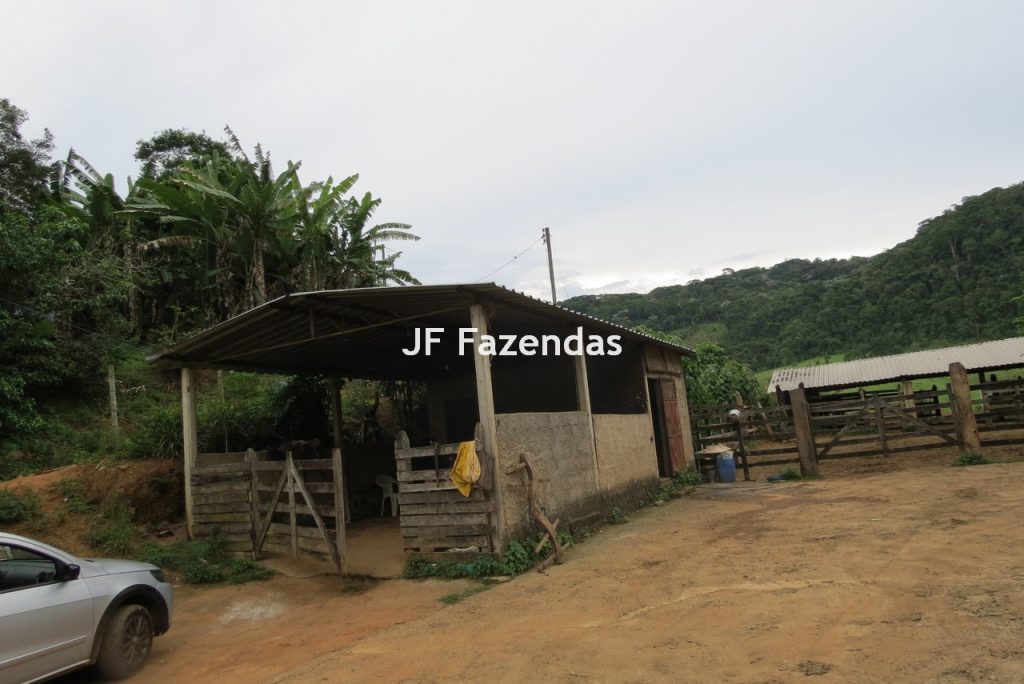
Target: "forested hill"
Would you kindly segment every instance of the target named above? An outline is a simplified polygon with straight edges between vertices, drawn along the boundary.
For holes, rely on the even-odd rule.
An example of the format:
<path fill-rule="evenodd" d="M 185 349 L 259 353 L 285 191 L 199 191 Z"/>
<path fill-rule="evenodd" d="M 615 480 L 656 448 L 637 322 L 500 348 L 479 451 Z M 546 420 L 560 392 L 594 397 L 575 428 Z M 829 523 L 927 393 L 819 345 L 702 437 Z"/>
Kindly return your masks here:
<path fill-rule="evenodd" d="M 1024 291 L 1024 183 L 967 198 L 941 215 L 921 223 L 915 236 L 876 256 L 812 261 L 793 259 L 768 268 L 752 268 L 682 285 L 659 288 L 647 294 L 590 295 L 573 298 L 561 303 L 567 307 L 629 326 L 642 325 L 677 334 L 691 345 L 708 341 L 720 343 L 730 354 L 756 368 L 767 368 L 821 355 L 867 356 L 1013 336 L 1017 331 L 1014 321 L 1024 308 L 1017 299 Z"/>

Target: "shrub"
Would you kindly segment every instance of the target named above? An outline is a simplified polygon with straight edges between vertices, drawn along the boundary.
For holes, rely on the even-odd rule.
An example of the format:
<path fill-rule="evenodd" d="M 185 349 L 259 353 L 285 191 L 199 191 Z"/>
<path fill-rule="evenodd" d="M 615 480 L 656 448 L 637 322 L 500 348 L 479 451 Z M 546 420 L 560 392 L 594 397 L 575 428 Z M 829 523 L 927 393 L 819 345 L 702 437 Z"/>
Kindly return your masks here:
<path fill-rule="evenodd" d="M 186 583 L 193 584 L 209 584 L 225 582 L 235 584 L 264 580 L 272 576 L 273 571 L 258 564 L 249 559 L 233 557 L 225 550 L 223 542 L 219 535 L 194 540 L 182 540 L 167 545 L 149 541 L 141 547 L 136 557 L 140 561 L 147 562 L 180 574 Z"/>
<path fill-rule="evenodd" d="M 952 464 L 953 467 L 962 467 L 989 464 L 992 462 L 982 454 L 974 452 L 964 452 L 955 459 Z"/>
<path fill-rule="evenodd" d="M 0 523 L 14 523 L 28 520 L 40 516 L 39 497 L 32 490 L 20 490 L 0 489 Z"/>
<path fill-rule="evenodd" d="M 793 480 L 799 480 L 803 479 L 803 476 L 798 469 L 791 466 L 783 470 L 779 475 L 780 479 L 792 481 Z"/>
<path fill-rule="evenodd" d="M 101 505 L 100 512 L 94 518 L 85 536 L 86 542 L 94 548 L 104 553 L 116 556 L 126 556 L 131 554 L 139 537 L 139 533 L 133 523 L 131 510 L 124 500 L 117 498 L 110 498 Z"/>

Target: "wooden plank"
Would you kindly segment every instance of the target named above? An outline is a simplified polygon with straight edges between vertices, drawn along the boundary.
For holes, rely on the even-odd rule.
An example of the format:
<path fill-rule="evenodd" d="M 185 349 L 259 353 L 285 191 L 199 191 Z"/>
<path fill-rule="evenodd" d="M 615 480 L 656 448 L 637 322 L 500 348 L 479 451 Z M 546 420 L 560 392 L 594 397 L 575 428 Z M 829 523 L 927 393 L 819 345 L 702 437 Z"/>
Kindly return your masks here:
<path fill-rule="evenodd" d="M 210 523 L 227 522 L 246 522 L 250 520 L 250 513 L 212 513 L 210 514 L 193 514 L 193 521 L 194 525 Z"/>
<path fill-rule="evenodd" d="M 247 532 L 250 528 L 249 523 L 223 523 L 221 524 L 214 524 L 196 525 L 196 531 L 197 537 L 212 534 L 215 529 L 225 534 L 233 534 Z"/>
<path fill-rule="evenodd" d="M 434 469 L 422 470 L 415 470 L 398 473 L 398 482 L 422 482 L 426 481 L 433 482 L 442 482 L 450 480 L 451 468 L 435 470 Z"/>
<path fill-rule="evenodd" d="M 292 474 L 292 478 L 295 485 L 306 501 L 310 509 L 315 524 L 330 552 L 335 565 L 340 569 L 341 565 L 341 560 L 328 535 L 326 527 L 322 519 L 317 511 L 315 502 L 310 493 L 306 488 L 300 473 L 295 467 L 295 462 L 291 460 Z M 344 521 L 342 520 L 340 527 L 344 527 Z M 343 515 L 339 506 L 338 511 Z"/>
<path fill-rule="evenodd" d="M 479 501 L 473 502 L 466 501 L 462 502 L 441 502 L 417 504 L 402 504 L 402 515 L 445 514 L 462 513 L 493 512 L 493 503 L 485 501 Z"/>
<path fill-rule="evenodd" d="M 192 467 L 192 475 L 203 475 L 229 473 L 247 473 L 249 469 L 248 463 L 243 462 L 236 463 L 202 466 Z"/>
<path fill-rule="evenodd" d="M 200 488 L 195 488 L 193 498 L 194 505 L 198 506 L 206 504 L 213 504 L 243 502 L 248 504 L 249 500 L 248 492 L 241 490 L 227 491 L 207 493 Z"/>
<path fill-rule="evenodd" d="M 297 535 L 301 538 L 305 538 L 322 539 L 320 532 L 316 527 L 311 527 L 300 524 L 297 528 Z M 290 535 L 290 526 L 283 523 L 272 522 L 268 530 L 268 534 L 278 534 L 287 536 Z"/>
<path fill-rule="evenodd" d="M 294 478 L 297 471 L 294 467 L 292 452 L 288 451 L 286 457 L 287 467 L 286 465 L 287 482 L 289 522 L 291 538 L 291 548 L 293 560 L 297 561 L 298 557 L 297 534 L 297 516 L 295 494 L 295 483 Z"/>
<path fill-rule="evenodd" d="M 258 553 L 261 549 L 275 509 L 287 480 L 288 470 L 283 470 L 280 475 L 276 489 L 268 503 L 266 516 L 261 525 L 260 530 L 256 537 L 255 549 Z"/>
<path fill-rule="evenodd" d="M 444 562 L 448 561 L 461 562 L 470 562 L 481 558 L 487 556 L 500 559 L 499 555 L 493 552 L 469 553 L 436 552 L 430 553 L 418 552 L 410 554 L 412 558 L 429 562 Z"/>
<path fill-rule="evenodd" d="M 221 513 L 247 513 L 251 512 L 251 506 L 247 500 L 243 500 L 234 502 L 224 503 L 194 504 L 194 515 L 201 515 Z"/>
<path fill-rule="evenodd" d="M 403 537 L 431 537 L 442 538 L 472 535 L 488 534 L 490 530 L 489 525 L 485 524 L 467 525 L 446 525 L 430 527 L 403 527 L 401 530 Z"/>
<path fill-rule="evenodd" d="M 488 523 L 488 515 L 485 513 L 452 513 L 432 515 L 430 514 L 418 515 L 407 515 L 403 514 L 401 517 L 401 527 L 442 526 L 449 525 L 462 525 L 484 523 Z"/>
<path fill-rule="evenodd" d="M 397 495 L 401 506 L 416 504 L 437 503 L 442 503 L 458 501 L 467 502 L 481 502 L 487 500 L 482 490 L 474 488 L 469 497 L 463 497 L 457 490 L 447 491 L 409 492 L 401 492 Z"/>
<path fill-rule="evenodd" d="M 490 549 L 489 535 L 473 536 L 442 538 L 407 538 L 403 540 L 403 549 L 407 551 L 420 551 L 431 552 L 436 548 L 444 549 L 457 548 L 464 548 L 470 546 L 476 546 L 485 551 Z"/>
<path fill-rule="evenodd" d="M 233 553 L 241 553 L 250 556 L 253 550 L 252 545 L 252 540 L 249 539 L 244 541 L 233 541 L 224 543 L 224 550 Z"/>
<path fill-rule="evenodd" d="M 193 539 L 195 521 L 193 516 L 192 485 L 192 469 L 195 465 L 198 452 L 198 439 L 197 430 L 195 373 L 192 368 L 182 367 L 181 373 L 183 449 L 186 525 L 188 537 Z"/>
<path fill-rule="evenodd" d="M 396 449 L 395 456 L 396 460 L 406 460 L 414 458 L 427 457 L 432 457 L 436 454 L 443 455 L 454 455 L 458 452 L 459 443 L 447 443 L 444 444 Z"/>
<path fill-rule="evenodd" d="M 442 483 L 399 483 L 399 493 L 430 492 L 439 491 L 458 491 L 450 481 L 446 484 Z"/>
<path fill-rule="evenodd" d="M 217 481 L 202 483 L 194 483 L 193 488 L 194 496 L 200 493 L 204 495 L 211 495 L 216 493 L 239 492 L 246 492 L 250 487 L 249 482 L 236 479 L 231 480 Z"/>

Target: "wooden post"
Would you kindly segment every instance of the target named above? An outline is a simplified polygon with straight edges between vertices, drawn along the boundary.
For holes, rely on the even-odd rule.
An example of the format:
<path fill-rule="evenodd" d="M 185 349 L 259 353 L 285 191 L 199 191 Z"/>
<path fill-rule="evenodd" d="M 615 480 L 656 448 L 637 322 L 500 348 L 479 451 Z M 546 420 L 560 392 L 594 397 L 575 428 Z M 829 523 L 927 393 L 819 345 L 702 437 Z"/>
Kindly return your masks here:
<path fill-rule="evenodd" d="M 798 387 L 790 390 L 790 400 L 800 462 L 801 474 L 806 477 L 815 477 L 820 475 L 817 460 L 817 456 L 809 410 L 804 387 L 802 382 Z"/>
<path fill-rule="evenodd" d="M 490 362 L 490 357 L 477 353 L 482 340 L 482 336 L 488 332 L 488 323 L 486 311 L 481 304 L 470 305 L 471 325 L 474 329 L 473 353 L 478 411 L 484 448 L 494 462 L 494 500 L 495 504 L 494 531 L 495 549 L 502 558 L 504 551 L 504 520 L 503 499 L 504 473 L 499 456 L 496 431 L 497 432 Z"/>
<path fill-rule="evenodd" d="M 600 491 L 600 476 L 596 442 L 596 432 L 594 427 L 585 354 L 581 353 L 581 355 L 574 358 L 574 368 L 578 405 L 579 411 L 586 416 L 589 441 L 592 450 L 594 482 L 596 491 Z"/>
<path fill-rule="evenodd" d="M 217 370 L 217 382 L 219 399 L 222 405 L 226 403 L 226 398 L 224 382 L 224 370 Z M 227 410 L 223 411 L 224 420 L 223 424 L 224 448 L 224 452 L 225 454 L 229 453 L 229 442 L 227 418 Z"/>
<path fill-rule="evenodd" d="M 915 408 L 916 406 L 916 400 L 914 396 L 913 380 L 902 380 L 900 383 L 900 392 L 903 397 L 903 407 L 915 415 L 917 415 Z"/>
<path fill-rule="evenodd" d="M 338 553 L 338 568 L 340 573 L 344 574 L 346 570 L 347 555 L 346 550 L 346 532 L 347 512 L 345 508 L 348 499 L 338 493 L 345 491 L 345 486 L 342 455 L 342 449 L 336 446 L 332 451 L 332 467 L 334 478 L 334 484 L 335 494 L 334 498 L 335 518 L 335 541 Z"/>
<path fill-rule="evenodd" d="M 119 434 L 119 425 L 117 399 L 116 383 L 115 366 L 111 363 L 108 367 L 107 377 L 110 409 L 110 423 L 113 434 L 116 440 Z"/>
<path fill-rule="evenodd" d="M 183 448 L 185 499 L 186 522 L 187 532 L 190 539 L 194 539 L 194 528 L 191 472 L 196 463 L 198 452 L 198 442 L 196 416 L 196 398 L 195 373 L 192 368 L 182 368 L 181 373 Z"/>
<path fill-rule="evenodd" d="M 250 488 L 251 532 L 252 546 L 252 559 L 257 561 L 259 556 L 256 539 L 256 535 L 260 525 L 259 504 L 258 471 L 256 467 L 257 459 L 255 449 L 249 448 L 246 453 L 246 461 L 249 466 Z"/>
<path fill-rule="evenodd" d="M 951 406 L 957 432 L 958 438 L 964 451 L 980 452 L 981 448 L 980 437 L 977 429 L 968 377 L 964 366 L 957 361 L 949 365 Z"/>
<path fill-rule="evenodd" d="M 293 473 L 294 469 L 293 454 L 288 450 L 286 458 L 288 500 L 291 552 L 294 560 L 298 561 L 297 528 L 297 515 L 295 493 L 295 483 Z M 307 502 L 311 507 L 313 502 Z"/>
<path fill-rule="evenodd" d="M 883 399 L 878 395 L 874 395 L 873 400 L 877 430 L 879 435 L 880 445 L 881 450 L 884 457 L 888 458 L 889 454 L 885 424 L 885 419 L 883 413 Z"/>
<path fill-rule="evenodd" d="M 342 381 L 337 378 L 330 378 L 329 383 L 331 419 L 334 447 L 343 455 L 344 446 L 342 402 L 341 396 L 342 388 Z M 348 492 L 344 488 L 339 491 L 344 510 L 344 522 L 351 522 L 350 503 Z M 342 472 L 342 483 L 344 483 Z"/>

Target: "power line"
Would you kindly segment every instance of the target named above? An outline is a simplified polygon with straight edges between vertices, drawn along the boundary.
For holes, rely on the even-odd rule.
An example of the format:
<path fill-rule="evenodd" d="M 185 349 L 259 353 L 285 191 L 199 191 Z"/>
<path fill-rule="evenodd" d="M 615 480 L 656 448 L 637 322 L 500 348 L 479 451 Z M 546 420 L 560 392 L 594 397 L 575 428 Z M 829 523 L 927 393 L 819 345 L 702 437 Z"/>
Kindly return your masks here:
<path fill-rule="evenodd" d="M 484 276 L 473 282 L 477 283 L 483 281 L 497 273 L 513 263 L 514 262 L 543 240 L 543 233 L 541 236 L 525 249 L 501 266 Z"/>

